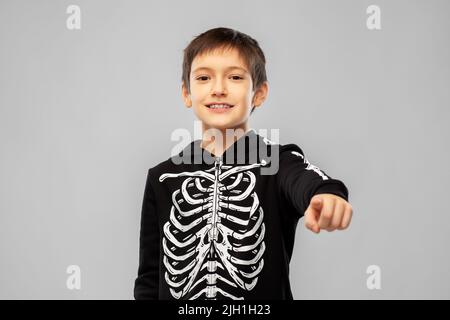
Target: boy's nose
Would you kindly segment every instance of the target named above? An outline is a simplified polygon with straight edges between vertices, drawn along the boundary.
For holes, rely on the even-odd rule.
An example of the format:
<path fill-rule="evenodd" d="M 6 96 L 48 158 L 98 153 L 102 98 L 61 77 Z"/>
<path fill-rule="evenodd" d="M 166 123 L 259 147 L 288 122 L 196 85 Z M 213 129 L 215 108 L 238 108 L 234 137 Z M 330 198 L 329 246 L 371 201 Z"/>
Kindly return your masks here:
<path fill-rule="evenodd" d="M 213 96 L 225 96 L 226 94 L 225 90 L 214 90 L 213 92 Z"/>
<path fill-rule="evenodd" d="M 213 95 L 216 96 L 222 96 L 227 94 L 226 89 L 222 82 L 220 81 L 216 81 L 213 88 Z"/>

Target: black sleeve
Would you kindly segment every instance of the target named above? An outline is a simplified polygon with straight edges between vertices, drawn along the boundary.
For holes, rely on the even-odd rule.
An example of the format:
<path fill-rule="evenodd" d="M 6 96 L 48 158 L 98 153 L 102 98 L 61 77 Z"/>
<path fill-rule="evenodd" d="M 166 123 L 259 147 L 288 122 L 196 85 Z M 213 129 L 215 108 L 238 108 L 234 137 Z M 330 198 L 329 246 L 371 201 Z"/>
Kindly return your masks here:
<path fill-rule="evenodd" d="M 298 214 L 297 218 L 301 218 L 309 205 L 311 199 L 315 194 L 330 193 L 339 196 L 348 201 L 348 190 L 344 183 L 327 175 L 324 171 L 315 166 L 309 162 L 301 149 L 294 144 L 280 146 L 278 181 L 279 190 L 295 209 Z"/>
<path fill-rule="evenodd" d="M 143 200 L 141 215 L 139 247 L 139 260 L 138 275 L 135 281 L 134 296 L 136 300 L 143 299 L 158 299 L 159 277 L 159 220 L 156 210 L 154 190 L 151 185 L 151 179 L 150 170 L 149 170 L 146 183 Z"/>

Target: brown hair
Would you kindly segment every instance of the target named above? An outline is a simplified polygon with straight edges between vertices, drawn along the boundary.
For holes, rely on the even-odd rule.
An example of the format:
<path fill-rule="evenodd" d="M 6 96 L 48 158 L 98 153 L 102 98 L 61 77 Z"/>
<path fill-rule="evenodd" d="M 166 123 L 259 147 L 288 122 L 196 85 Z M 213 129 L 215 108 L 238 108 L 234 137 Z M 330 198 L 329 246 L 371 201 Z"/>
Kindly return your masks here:
<path fill-rule="evenodd" d="M 184 50 L 184 55 L 182 69 L 182 80 L 190 93 L 190 75 L 192 62 L 196 56 L 204 53 L 208 53 L 219 48 L 233 48 L 237 49 L 242 58 L 246 63 L 251 75 L 253 83 L 253 91 L 267 80 L 265 65 L 265 57 L 263 52 L 259 46 L 258 42 L 249 36 L 239 31 L 222 27 L 211 29 L 195 37 Z M 251 112 L 253 113 L 255 107 L 253 107 Z"/>

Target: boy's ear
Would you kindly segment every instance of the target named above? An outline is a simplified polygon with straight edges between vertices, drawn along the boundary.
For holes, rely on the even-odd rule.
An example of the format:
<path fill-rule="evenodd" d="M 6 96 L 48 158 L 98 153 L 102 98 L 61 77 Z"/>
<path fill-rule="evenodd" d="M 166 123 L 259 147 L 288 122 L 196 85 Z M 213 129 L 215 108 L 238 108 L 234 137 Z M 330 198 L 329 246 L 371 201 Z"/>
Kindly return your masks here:
<path fill-rule="evenodd" d="M 260 85 L 255 91 L 254 98 L 253 96 L 252 106 L 257 107 L 259 107 L 265 100 L 268 94 L 268 82 L 266 81 Z"/>
<path fill-rule="evenodd" d="M 184 80 L 182 83 L 182 97 L 185 105 L 189 108 L 192 106 L 192 101 L 190 97 L 190 95 L 185 85 Z"/>

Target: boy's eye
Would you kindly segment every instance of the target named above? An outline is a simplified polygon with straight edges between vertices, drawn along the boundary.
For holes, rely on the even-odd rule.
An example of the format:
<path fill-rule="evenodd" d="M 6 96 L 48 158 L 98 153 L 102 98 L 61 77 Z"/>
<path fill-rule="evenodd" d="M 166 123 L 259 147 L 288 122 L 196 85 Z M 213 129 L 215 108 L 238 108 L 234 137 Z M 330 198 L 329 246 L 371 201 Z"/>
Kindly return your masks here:
<path fill-rule="evenodd" d="M 203 81 L 207 81 L 209 78 L 209 76 L 200 76 L 196 78 L 196 80 Z M 243 78 L 243 77 L 236 75 L 234 75 L 229 77 L 233 80 L 242 80 Z"/>

